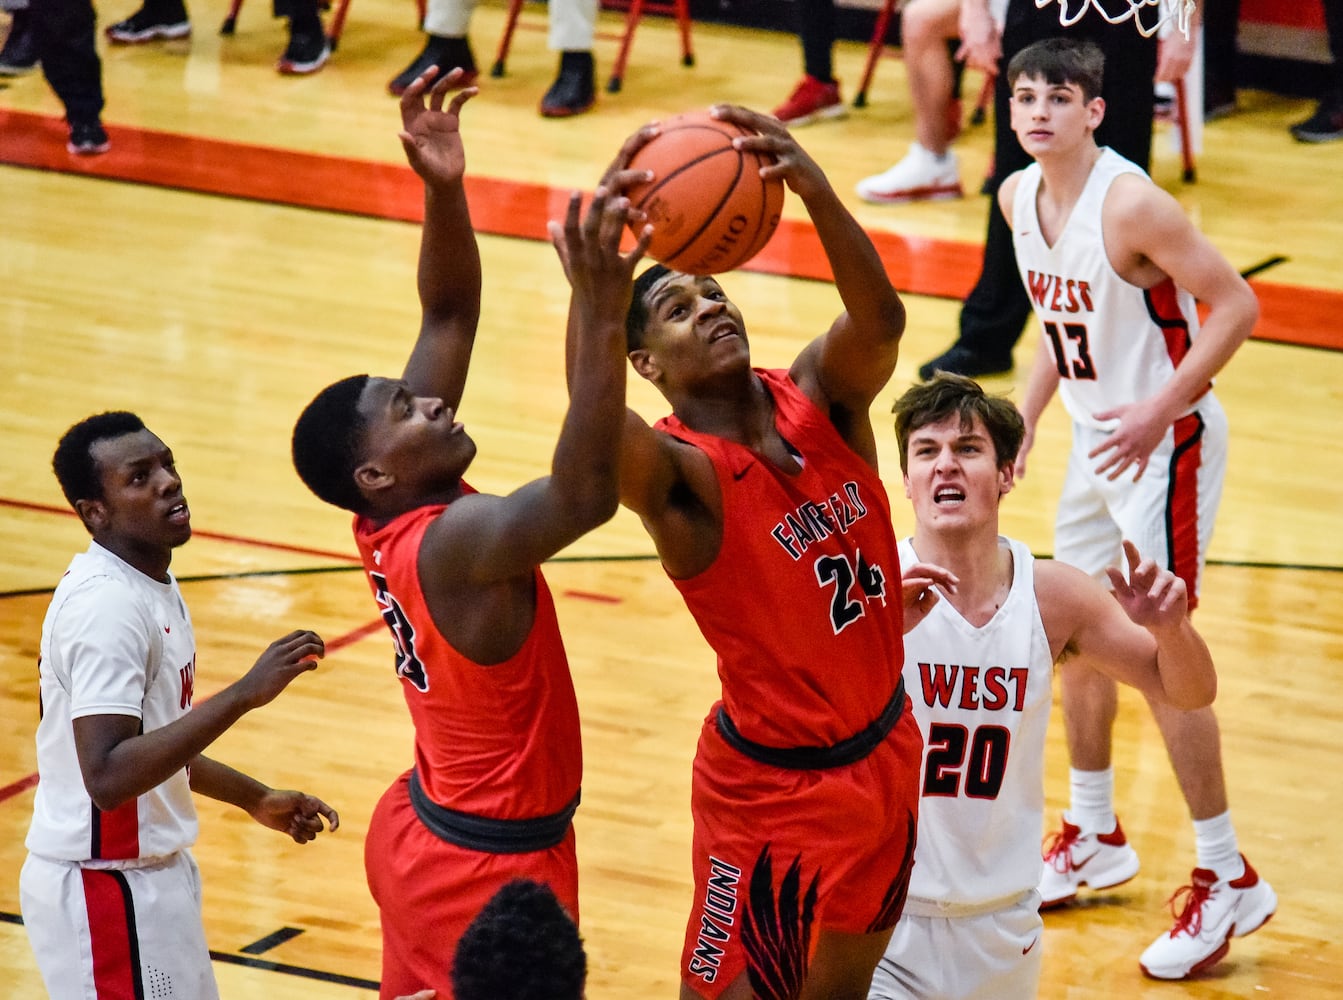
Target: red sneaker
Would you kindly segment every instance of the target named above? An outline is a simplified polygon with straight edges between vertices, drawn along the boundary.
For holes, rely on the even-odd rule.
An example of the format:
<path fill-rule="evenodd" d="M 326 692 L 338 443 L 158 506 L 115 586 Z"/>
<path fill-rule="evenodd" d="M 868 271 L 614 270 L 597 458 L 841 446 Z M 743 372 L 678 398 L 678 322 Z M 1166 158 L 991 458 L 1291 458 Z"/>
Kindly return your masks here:
<path fill-rule="evenodd" d="M 798 126 L 825 119 L 843 117 L 848 111 L 840 96 L 838 80 L 826 84 L 812 76 L 805 75 L 786 101 L 773 111 L 773 115 L 786 125 Z"/>

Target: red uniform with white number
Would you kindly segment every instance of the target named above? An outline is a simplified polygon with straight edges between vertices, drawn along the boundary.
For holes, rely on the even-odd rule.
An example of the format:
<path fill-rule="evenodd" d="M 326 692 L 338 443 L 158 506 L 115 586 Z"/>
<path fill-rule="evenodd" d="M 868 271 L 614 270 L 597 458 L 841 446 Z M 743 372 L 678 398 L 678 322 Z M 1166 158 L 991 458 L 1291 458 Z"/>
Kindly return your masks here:
<path fill-rule="evenodd" d="M 905 636 L 905 680 L 926 746 L 919 817 L 919 836 L 907 907 L 875 975 L 869 1000 L 1025 1000 L 1036 997 L 1040 968 L 1042 922 L 1038 913 L 1044 795 L 1044 748 L 1052 695 L 1053 657 L 1036 598 L 1032 554 L 1024 543 L 1002 538 L 1012 553 L 1013 581 L 1007 597 L 989 622 L 974 627 L 945 599 L 938 601 L 923 621 Z M 910 564 L 920 561 L 910 541 L 901 542 L 901 558 Z"/>
<path fill-rule="evenodd" d="M 54 593 L 43 624 L 40 652 L 41 719 L 36 735 L 39 780 L 20 883 L 23 917 L 48 993 L 54 998 L 212 998 L 218 996 L 202 926 L 199 872 L 189 850 L 198 835 L 198 822 L 186 769 L 113 811 L 96 808 L 86 790 L 75 746 L 73 720 L 89 716 L 122 715 L 140 719 L 144 733 L 162 728 L 190 712 L 196 651 L 191 619 L 175 579 L 155 581 L 95 542 L 75 558 Z"/>
<path fill-rule="evenodd" d="M 511 878 L 524 877 L 548 884 L 577 920 L 577 868 L 573 829 L 564 813 L 576 803 L 581 776 L 581 747 L 576 699 L 550 593 L 539 570 L 535 573 L 536 607 L 532 628 L 520 651 L 501 663 L 481 666 L 455 650 L 435 626 L 419 583 L 419 554 L 425 530 L 444 509 L 443 504 L 415 509 L 379 527 L 356 518 L 355 536 L 370 584 L 396 646 L 396 672 L 415 727 L 415 766 L 386 792 L 372 816 L 365 853 L 368 882 L 379 908 L 383 935 L 382 997 L 389 998 L 433 987 L 441 998 L 452 997 L 449 969 L 458 938 L 489 898 Z M 467 827 L 509 821 L 515 826 L 559 816 L 557 842 L 541 849 L 516 849 L 501 845 L 470 847 L 444 839 L 421 819 L 427 809 Z M 413 805 L 416 781 L 430 804 Z"/>
<path fill-rule="evenodd" d="M 914 845 L 921 742 L 900 687 L 903 646 L 899 563 L 885 488 L 874 470 L 848 447 L 828 420 L 783 372 L 757 371 L 774 400 L 776 427 L 803 467 L 792 476 L 743 446 L 690 430 L 673 416 L 659 422 L 658 428 L 703 450 L 713 462 L 723 499 L 722 549 L 708 569 L 690 579 L 673 580 L 717 657 L 722 693 L 701 734 L 692 783 L 695 895 L 683 956 L 682 978 L 698 992 L 715 997 L 750 964 L 753 974 L 776 977 L 806 964 L 798 942 L 814 941 L 820 927 L 858 934 L 893 927 L 903 902 Z M 830 748 L 870 729 L 878 718 L 887 718 L 890 731 L 861 759 L 839 766 L 775 766 L 752 758 L 727 742 L 723 726 L 730 723 L 743 740 L 769 748 Z M 767 932 L 775 914 L 798 934 Z M 793 946 L 771 947 L 782 938 Z"/>
<path fill-rule="evenodd" d="M 1037 163 L 1021 172 L 1013 203 L 1014 243 L 1018 266 L 1060 373 L 1059 395 L 1073 422 L 1073 445 L 1056 519 L 1055 556 L 1105 581 L 1104 567 L 1121 562 L 1124 537 L 1186 581 L 1192 609 L 1222 492 L 1227 460 L 1227 420 L 1210 386 L 1167 431 L 1138 483 L 1129 473 L 1112 482 L 1094 471 L 1101 460 L 1087 455 L 1107 438 L 1118 422 L 1097 420 L 1094 414 L 1148 398 L 1168 383 L 1198 333 L 1198 318 L 1193 297 L 1168 279 L 1148 290 L 1129 284 L 1113 269 L 1105 249 L 1101 213 L 1112 182 L 1125 173 L 1148 176 L 1136 165 L 1105 147 L 1062 231 L 1051 247 L 1043 238 L 1035 206 L 1042 173 Z"/>

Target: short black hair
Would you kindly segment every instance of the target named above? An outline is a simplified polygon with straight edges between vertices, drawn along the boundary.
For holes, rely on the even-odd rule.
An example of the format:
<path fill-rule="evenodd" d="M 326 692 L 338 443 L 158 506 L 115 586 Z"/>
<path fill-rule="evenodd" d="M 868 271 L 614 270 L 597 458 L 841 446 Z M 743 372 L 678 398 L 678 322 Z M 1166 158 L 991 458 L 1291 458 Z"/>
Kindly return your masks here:
<path fill-rule="evenodd" d="M 892 406 L 896 417 L 895 427 L 900 450 L 900 462 L 903 473 L 908 471 L 908 445 L 911 434 L 922 427 L 939 422 L 954 414 L 959 414 L 963 428 L 970 428 L 976 415 L 981 419 L 993 443 L 998 467 L 1015 462 L 1025 433 L 1024 420 L 1016 406 L 1006 397 L 988 395 L 978 383 L 967 377 L 939 370 L 930 381 L 912 386 Z"/>
<path fill-rule="evenodd" d="M 626 319 L 626 329 L 627 351 L 631 352 L 642 347 L 644 334 L 649 316 L 649 311 L 645 298 L 647 293 L 655 283 L 674 272 L 663 264 L 656 263 L 643 271 L 634 282 L 631 300 Z"/>
<path fill-rule="evenodd" d="M 53 470 L 66 499 L 73 508 L 79 500 L 102 499 L 104 494 L 100 471 L 92 455 L 92 448 L 95 443 L 145 430 L 145 425 L 139 416 L 129 411 L 109 411 L 88 417 L 68 429 L 59 441 L 52 462 Z"/>
<path fill-rule="evenodd" d="M 458 943 L 450 975 L 456 1000 L 579 1000 L 583 997 L 587 971 L 586 954 L 576 925 L 548 886 L 526 879 L 514 879 L 502 887 L 471 922 Z"/>
<path fill-rule="evenodd" d="M 1006 77 L 1010 92 L 1020 76 L 1043 79 L 1051 85 L 1060 86 L 1073 84 L 1079 87 L 1087 103 L 1101 95 L 1104 76 L 1105 57 L 1103 51 L 1093 42 L 1088 39 L 1053 37 L 1036 42 L 1019 51 L 1009 63 Z"/>
<path fill-rule="evenodd" d="M 365 512 L 366 502 L 354 479 L 354 473 L 361 459 L 361 448 L 366 422 L 357 405 L 370 377 L 365 373 L 343 379 L 323 389 L 305 408 L 295 424 L 291 444 L 292 461 L 299 477 L 314 494 L 326 502 L 358 514 Z"/>

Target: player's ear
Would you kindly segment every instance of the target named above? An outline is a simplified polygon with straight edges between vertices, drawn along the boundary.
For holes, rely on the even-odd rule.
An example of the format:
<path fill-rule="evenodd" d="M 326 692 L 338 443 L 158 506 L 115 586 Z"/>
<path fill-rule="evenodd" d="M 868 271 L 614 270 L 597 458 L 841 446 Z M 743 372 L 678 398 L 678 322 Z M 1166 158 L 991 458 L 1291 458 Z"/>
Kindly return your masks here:
<path fill-rule="evenodd" d="M 82 499 L 75 502 L 74 507 L 84 525 L 90 534 L 94 534 L 106 527 L 109 521 L 109 517 L 106 505 L 102 500 L 94 499 Z"/>
<path fill-rule="evenodd" d="M 904 494 L 907 499 L 912 499 L 912 490 L 910 480 L 908 474 L 903 474 Z"/>
<path fill-rule="evenodd" d="M 375 494 L 395 484 L 395 476 L 379 468 L 371 462 L 365 462 L 357 467 L 354 472 L 354 478 L 357 485 L 365 494 Z"/>
<path fill-rule="evenodd" d="M 998 471 L 999 477 L 999 492 L 1000 498 L 1008 494 L 1015 487 L 1015 461 L 1001 464 Z"/>
<path fill-rule="evenodd" d="M 635 371 L 647 380 L 655 382 L 660 374 L 660 369 L 650 353 L 646 348 L 639 348 L 628 353 L 628 357 Z"/>
<path fill-rule="evenodd" d="M 1103 120 L 1106 108 L 1105 102 L 1102 97 L 1097 96 L 1088 103 L 1086 108 L 1088 115 L 1088 125 L 1093 131 L 1098 128 Z"/>

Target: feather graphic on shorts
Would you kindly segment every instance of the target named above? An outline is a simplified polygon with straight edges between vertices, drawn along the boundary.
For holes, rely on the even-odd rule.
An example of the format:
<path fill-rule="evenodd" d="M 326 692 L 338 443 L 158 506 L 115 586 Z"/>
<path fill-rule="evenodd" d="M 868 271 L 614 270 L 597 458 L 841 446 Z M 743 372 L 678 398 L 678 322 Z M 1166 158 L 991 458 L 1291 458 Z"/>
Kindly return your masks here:
<path fill-rule="evenodd" d="M 747 954 L 749 976 L 754 994 L 760 1000 L 792 1000 L 800 995 L 807 968 L 819 873 L 813 877 L 804 898 L 800 898 L 801 878 L 801 856 L 795 857 L 782 880 L 776 897 L 774 889 L 771 856 L 767 845 L 756 862 L 751 878 L 748 907 L 743 920 L 742 941 Z"/>

